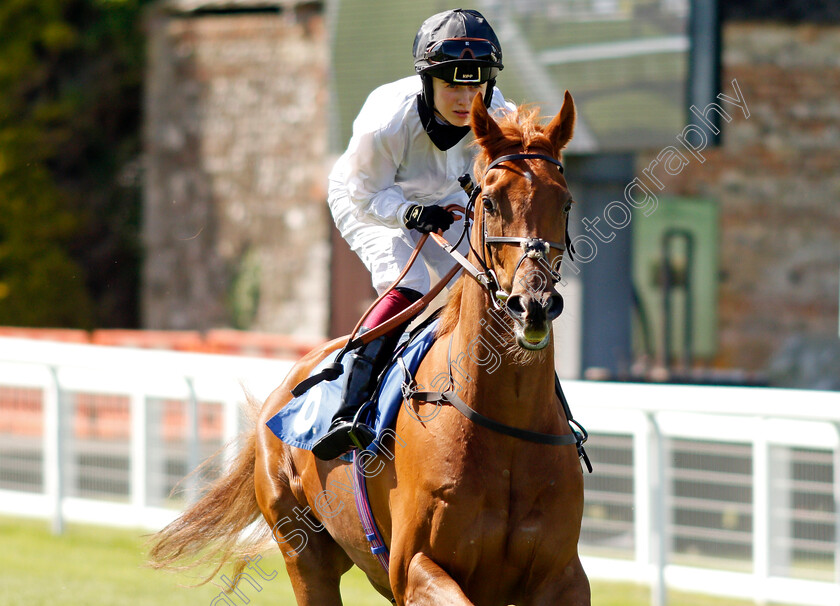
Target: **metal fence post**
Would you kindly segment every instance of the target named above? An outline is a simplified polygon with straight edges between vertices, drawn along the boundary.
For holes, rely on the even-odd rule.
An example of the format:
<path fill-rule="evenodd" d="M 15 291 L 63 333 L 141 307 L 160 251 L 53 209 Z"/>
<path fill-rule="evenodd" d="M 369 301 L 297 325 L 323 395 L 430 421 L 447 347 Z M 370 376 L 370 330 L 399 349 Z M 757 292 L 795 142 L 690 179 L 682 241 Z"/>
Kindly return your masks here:
<path fill-rule="evenodd" d="M 236 457 L 238 449 L 242 446 L 236 442 L 240 431 L 239 427 L 240 407 L 238 401 L 226 398 L 222 401 L 223 419 L 223 435 L 222 439 L 225 450 L 224 457 L 224 469 L 229 470 Z M 243 394 L 247 393 L 243 385 Z M 246 406 L 250 406 L 250 402 L 246 402 Z"/>
<path fill-rule="evenodd" d="M 761 431 L 757 431 L 753 438 L 752 458 L 753 490 L 753 502 L 752 549 L 753 569 L 756 585 L 756 594 L 755 599 L 757 604 L 766 604 L 768 597 L 766 593 L 767 581 L 770 575 L 770 536 L 771 520 L 770 506 L 771 502 L 770 471 L 770 446 L 766 438 Z"/>
<path fill-rule="evenodd" d="M 49 381 L 44 391 L 43 412 L 44 416 L 43 433 L 43 466 L 44 490 L 48 500 L 52 514 L 52 533 L 57 534 L 62 534 L 64 529 L 63 510 L 63 479 L 64 475 L 62 466 L 63 440 L 63 412 L 61 404 L 61 389 L 58 377 L 58 369 L 54 366 L 48 366 Z"/>
<path fill-rule="evenodd" d="M 653 501 L 654 497 L 652 476 L 654 469 L 651 458 L 654 436 L 652 426 L 648 419 L 648 415 L 644 415 L 644 422 L 639 424 L 633 438 L 634 492 L 634 542 L 635 560 L 640 570 L 649 571 L 653 561 L 653 555 L 651 541 L 654 535 L 652 528 L 654 522 Z"/>
<path fill-rule="evenodd" d="M 663 436 L 655 417 L 655 413 L 647 413 L 649 425 L 653 430 L 653 435 L 650 440 L 651 448 L 650 462 L 651 466 L 650 481 L 651 503 L 651 536 L 650 540 L 651 558 L 655 570 L 651 585 L 651 606 L 667 606 L 667 587 L 665 577 L 665 567 L 667 563 L 667 524 L 665 466 L 665 449 Z"/>
<path fill-rule="evenodd" d="M 199 478 L 195 475 L 191 475 L 198 466 L 200 462 L 199 441 L 199 419 L 198 400 L 195 388 L 193 377 L 185 377 L 188 389 L 187 414 L 187 464 L 186 495 L 187 503 L 194 503 L 198 497 L 198 482 Z"/>
<path fill-rule="evenodd" d="M 145 393 L 139 389 L 135 389 L 130 395 L 130 419 L 131 427 L 129 468 L 130 472 L 130 483 L 129 487 L 131 504 L 141 513 L 147 504 L 148 450 L 146 403 Z"/>
<path fill-rule="evenodd" d="M 835 583 L 840 585 L 840 423 L 836 422 L 832 424 L 837 435 L 837 442 L 834 447 L 833 454 L 833 485 L 835 528 L 834 546 L 835 544 L 834 557 L 834 563 Z"/>

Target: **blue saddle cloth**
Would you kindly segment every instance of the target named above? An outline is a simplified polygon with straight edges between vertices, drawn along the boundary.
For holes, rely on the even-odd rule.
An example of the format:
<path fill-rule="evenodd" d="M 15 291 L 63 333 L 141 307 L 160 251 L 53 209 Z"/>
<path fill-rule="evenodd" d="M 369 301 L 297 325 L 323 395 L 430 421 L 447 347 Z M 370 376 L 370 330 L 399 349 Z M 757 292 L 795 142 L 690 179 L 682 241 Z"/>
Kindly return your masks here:
<path fill-rule="evenodd" d="M 342 389 L 348 374 L 349 355 L 342 360 L 345 371 L 338 379 L 319 383 L 300 396 L 294 398 L 266 423 L 273 433 L 285 443 L 302 449 L 311 450 L 313 444 L 328 430 L 333 416 L 340 406 Z M 383 431 L 394 427 L 398 413 L 403 401 L 402 388 L 404 377 L 400 364 L 392 363 L 380 385 L 376 396 L 363 412 L 360 420 L 374 428 L 377 437 L 367 449 L 378 453 L 379 441 Z M 438 321 L 434 319 L 405 348 L 400 355 L 409 371 L 414 374 L 423 358 L 433 343 Z M 335 351 L 326 357 L 310 374 L 315 374 L 334 361 L 339 351 Z M 405 334 L 400 346 L 409 338 Z"/>

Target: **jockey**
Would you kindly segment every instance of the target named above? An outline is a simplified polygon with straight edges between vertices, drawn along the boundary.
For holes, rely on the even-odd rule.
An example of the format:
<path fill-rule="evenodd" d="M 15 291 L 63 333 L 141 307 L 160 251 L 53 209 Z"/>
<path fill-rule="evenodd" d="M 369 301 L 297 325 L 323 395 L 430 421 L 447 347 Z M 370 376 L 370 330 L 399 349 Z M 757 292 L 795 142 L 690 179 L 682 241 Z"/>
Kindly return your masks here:
<path fill-rule="evenodd" d="M 495 86 L 496 75 L 503 68 L 500 41 L 484 17 L 478 11 L 457 9 L 435 14 L 421 25 L 413 45 L 416 75 L 381 86 L 371 93 L 353 124 L 353 133 L 347 149 L 336 163 L 330 175 L 328 203 L 338 230 L 371 273 L 373 286 L 380 295 L 394 282 L 407 262 L 421 234 L 441 230 L 451 243 L 457 239 L 464 224 L 443 208 L 451 203 L 466 206 L 467 198 L 457 179 L 472 170 L 475 152 L 471 146 L 470 107 L 476 94 L 481 94 L 489 110 L 512 109 Z M 351 355 L 350 368 L 345 379 L 341 404 L 326 435 L 313 445 L 313 453 L 322 460 L 332 460 L 356 446 L 365 447 L 375 438 L 372 428 L 352 422 L 358 410 L 372 395 L 375 377 L 384 369 L 405 326 L 401 326 L 361 347 Z M 398 286 L 384 297 L 370 313 L 358 334 L 378 326 L 420 299 L 430 288 L 430 274 L 424 264 L 414 264 Z M 440 277 L 453 267 L 453 259 L 437 246 L 425 246 L 419 254 Z"/>

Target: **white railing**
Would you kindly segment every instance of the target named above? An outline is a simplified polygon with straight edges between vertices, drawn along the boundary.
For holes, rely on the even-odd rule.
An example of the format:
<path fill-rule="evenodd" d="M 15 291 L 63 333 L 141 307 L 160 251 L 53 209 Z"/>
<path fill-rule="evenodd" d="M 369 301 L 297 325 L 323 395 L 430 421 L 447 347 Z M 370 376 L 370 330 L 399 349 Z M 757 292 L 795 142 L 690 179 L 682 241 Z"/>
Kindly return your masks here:
<path fill-rule="evenodd" d="M 174 518 L 183 500 L 167 496 L 186 473 L 239 435 L 247 390 L 261 403 L 286 375 L 293 362 L 281 360 L 42 342 L 34 340 L 0 338 L 0 512 L 52 518 L 55 531 L 60 531 L 64 520 L 156 529 Z M 184 486 L 186 500 L 193 499 L 194 483 Z M 205 476 L 219 472 L 211 468 Z"/>
<path fill-rule="evenodd" d="M 590 450 L 596 470 L 587 479 L 586 505 L 581 546 L 585 567 L 591 576 L 650 583 L 653 604 L 666 604 L 666 588 L 749 599 L 761 604 L 766 602 L 834 606 L 840 603 L 837 506 L 840 496 L 840 393 L 778 389 L 567 382 L 565 390 L 577 418 L 592 431 Z"/>
<path fill-rule="evenodd" d="M 627 384 L 566 381 L 563 385 L 576 417 L 591 433 L 588 449 L 596 470 L 586 478 L 586 503 L 581 545 L 585 568 L 591 577 L 650 584 L 653 604 L 666 604 L 666 588 L 773 602 L 815 605 L 840 605 L 837 504 L 840 497 L 840 393 L 765 389 Z M 57 532 L 65 520 L 157 529 L 175 516 L 184 499 L 168 497 L 169 491 L 191 469 L 238 434 L 245 387 L 261 402 L 288 372 L 291 361 L 60 344 L 19 339 L 0 339 L 0 513 L 51 518 Z M 188 501 L 199 488 L 196 483 L 184 487 Z M 195 481 L 220 473 L 211 467 Z"/>

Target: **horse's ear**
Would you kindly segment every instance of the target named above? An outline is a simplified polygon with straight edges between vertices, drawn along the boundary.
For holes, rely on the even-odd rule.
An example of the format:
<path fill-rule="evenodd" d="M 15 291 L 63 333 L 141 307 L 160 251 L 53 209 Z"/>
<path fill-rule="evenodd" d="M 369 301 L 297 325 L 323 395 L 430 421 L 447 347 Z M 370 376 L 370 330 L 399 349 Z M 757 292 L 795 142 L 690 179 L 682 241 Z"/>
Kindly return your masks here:
<path fill-rule="evenodd" d="M 571 95 L 567 90 L 564 97 L 564 101 L 560 111 L 554 118 L 546 128 L 545 133 L 551 142 L 555 150 L 555 154 L 559 156 L 561 150 L 566 146 L 573 136 L 576 114 L 575 106 Z"/>
<path fill-rule="evenodd" d="M 489 114 L 485 105 L 482 94 L 477 93 L 472 103 L 471 110 L 471 126 L 476 138 L 480 142 L 485 141 L 502 136 L 501 130 L 495 121 Z"/>

